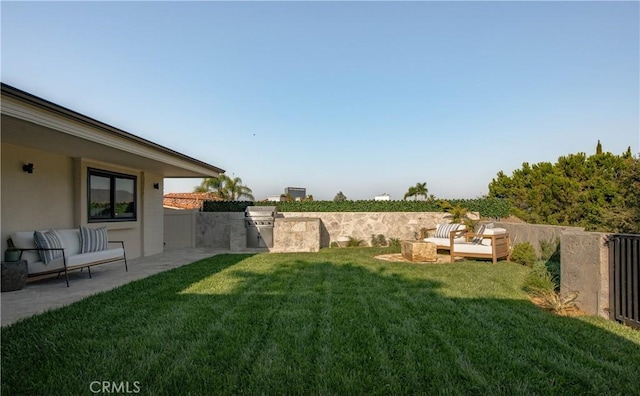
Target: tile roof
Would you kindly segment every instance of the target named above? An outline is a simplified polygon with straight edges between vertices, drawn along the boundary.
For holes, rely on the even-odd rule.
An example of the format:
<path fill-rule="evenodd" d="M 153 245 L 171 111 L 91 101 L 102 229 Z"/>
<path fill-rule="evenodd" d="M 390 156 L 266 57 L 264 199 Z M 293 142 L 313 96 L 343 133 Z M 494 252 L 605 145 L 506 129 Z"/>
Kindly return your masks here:
<path fill-rule="evenodd" d="M 203 202 L 207 200 L 222 201 L 215 193 L 209 192 L 203 193 L 171 193 L 163 195 L 163 205 L 165 208 L 180 209 L 202 209 Z"/>

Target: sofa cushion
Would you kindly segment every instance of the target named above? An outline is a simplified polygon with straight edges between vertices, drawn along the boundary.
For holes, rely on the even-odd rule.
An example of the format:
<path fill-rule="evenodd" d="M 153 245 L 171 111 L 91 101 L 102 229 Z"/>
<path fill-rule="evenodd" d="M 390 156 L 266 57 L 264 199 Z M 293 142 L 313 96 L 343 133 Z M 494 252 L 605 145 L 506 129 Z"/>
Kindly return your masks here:
<path fill-rule="evenodd" d="M 507 232 L 507 230 L 503 228 L 493 228 L 489 229 L 485 229 L 485 232 L 484 230 L 483 235 L 496 235 L 503 234 Z"/>
<path fill-rule="evenodd" d="M 15 232 L 11 235 L 11 239 L 14 246 L 19 249 L 36 249 L 33 235 L 33 231 L 21 231 L 19 232 Z M 21 260 L 26 260 L 28 264 L 42 261 L 42 260 L 37 251 L 24 251 L 21 256 Z"/>
<path fill-rule="evenodd" d="M 463 243 L 456 243 L 452 249 L 454 253 L 461 253 L 492 254 L 492 246 L 483 244 L 476 244 L 469 242 Z"/>
<path fill-rule="evenodd" d="M 63 245 L 60 236 L 56 230 L 50 230 L 46 231 L 34 231 L 33 236 L 34 242 L 36 247 L 42 249 L 63 249 Z M 40 256 L 45 265 L 47 265 L 56 258 L 62 257 L 62 250 L 43 250 L 39 252 Z"/>
<path fill-rule="evenodd" d="M 429 237 L 422 239 L 426 242 L 430 242 L 434 243 L 438 246 L 443 247 L 450 247 L 450 239 L 449 237 L 445 238 L 441 238 Z M 459 238 L 454 238 L 454 243 L 458 243 L 466 241 L 464 237 L 457 237 Z"/>
<path fill-rule="evenodd" d="M 107 228 L 103 226 L 98 228 L 91 228 L 80 226 L 79 230 L 80 238 L 81 249 L 81 253 L 86 253 L 95 252 L 99 251 L 106 250 L 108 246 Z"/>
<path fill-rule="evenodd" d="M 480 244 L 483 240 L 482 236 L 485 231 L 485 225 L 481 225 L 476 231 L 476 235 L 472 238 L 471 242 L 474 244 Z"/>
<path fill-rule="evenodd" d="M 455 223 L 451 223 L 449 224 L 437 224 L 436 231 L 434 237 L 437 238 L 449 238 L 452 231 L 456 231 L 460 225 L 461 224 Z"/>
<path fill-rule="evenodd" d="M 87 264 L 99 261 L 108 260 L 112 260 L 120 258 L 124 258 L 124 248 L 112 248 L 114 249 L 103 250 L 95 252 L 85 253 L 76 255 L 68 258 L 67 262 L 67 266 L 70 267 Z"/>
<path fill-rule="evenodd" d="M 69 257 L 80 253 L 80 244 L 79 233 L 78 229 L 59 229 L 55 231 L 57 231 L 61 239 L 64 248 L 65 254 L 68 258 Z"/>
<path fill-rule="evenodd" d="M 121 248 L 115 248 L 96 252 L 82 254 L 78 254 L 71 256 L 67 256 L 67 267 L 72 267 L 91 263 L 104 260 L 114 260 L 120 258 L 124 258 L 124 250 Z M 53 260 L 49 264 L 45 265 L 42 261 L 33 262 L 28 264 L 28 274 L 34 274 L 56 270 L 64 271 L 64 262 L 62 256 Z"/>

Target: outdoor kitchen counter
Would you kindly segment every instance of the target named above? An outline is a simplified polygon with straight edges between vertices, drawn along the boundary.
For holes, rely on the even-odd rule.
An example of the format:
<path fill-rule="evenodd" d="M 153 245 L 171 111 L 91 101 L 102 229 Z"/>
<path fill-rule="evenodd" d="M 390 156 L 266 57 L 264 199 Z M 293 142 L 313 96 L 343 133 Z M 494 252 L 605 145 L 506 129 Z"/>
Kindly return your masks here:
<path fill-rule="evenodd" d="M 309 217 L 293 217 L 291 218 L 276 218 L 274 224 L 274 244 L 272 252 L 317 252 L 320 248 L 320 219 Z"/>

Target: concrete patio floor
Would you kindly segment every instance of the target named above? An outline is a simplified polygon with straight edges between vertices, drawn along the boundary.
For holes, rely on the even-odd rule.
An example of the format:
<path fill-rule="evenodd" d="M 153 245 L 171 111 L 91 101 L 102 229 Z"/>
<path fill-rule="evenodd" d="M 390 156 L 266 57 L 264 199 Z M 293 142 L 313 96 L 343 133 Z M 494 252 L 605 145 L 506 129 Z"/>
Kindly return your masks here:
<path fill-rule="evenodd" d="M 92 278 L 89 278 L 87 271 L 73 271 L 69 273 L 70 287 L 66 287 L 66 283 L 63 275 L 57 279 L 54 277 L 27 283 L 26 288 L 16 291 L 4 292 L 0 294 L 0 307 L 1 325 L 6 326 L 33 315 L 74 303 L 84 298 L 161 272 L 192 263 L 201 259 L 228 252 L 221 250 L 192 248 L 170 250 L 155 255 L 128 260 L 128 271 L 125 271 L 124 261 L 94 266 L 91 271 Z"/>

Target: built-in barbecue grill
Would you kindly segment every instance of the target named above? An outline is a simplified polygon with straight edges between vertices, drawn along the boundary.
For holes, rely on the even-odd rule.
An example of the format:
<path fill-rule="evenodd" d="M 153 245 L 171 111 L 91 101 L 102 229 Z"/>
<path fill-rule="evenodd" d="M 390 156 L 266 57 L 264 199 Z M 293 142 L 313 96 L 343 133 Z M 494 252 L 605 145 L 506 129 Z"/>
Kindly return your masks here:
<path fill-rule="evenodd" d="M 277 210 L 275 206 L 247 206 L 245 210 L 246 245 L 249 248 L 254 248 L 273 247 L 273 228 Z"/>

